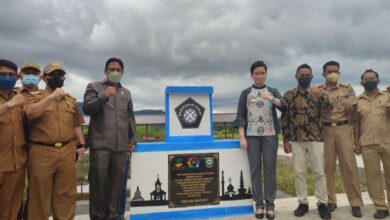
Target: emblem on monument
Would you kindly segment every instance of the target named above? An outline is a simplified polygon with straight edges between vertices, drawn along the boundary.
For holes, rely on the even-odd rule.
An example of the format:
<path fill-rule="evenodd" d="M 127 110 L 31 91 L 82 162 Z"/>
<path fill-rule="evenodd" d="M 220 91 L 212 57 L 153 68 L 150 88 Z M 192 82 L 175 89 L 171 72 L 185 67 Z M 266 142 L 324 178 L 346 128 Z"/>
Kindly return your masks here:
<path fill-rule="evenodd" d="M 190 97 L 183 102 L 178 106 L 175 109 L 176 114 L 178 118 L 183 129 L 190 128 L 198 128 L 202 119 L 205 109 L 205 108 L 198 103 L 193 99 Z"/>

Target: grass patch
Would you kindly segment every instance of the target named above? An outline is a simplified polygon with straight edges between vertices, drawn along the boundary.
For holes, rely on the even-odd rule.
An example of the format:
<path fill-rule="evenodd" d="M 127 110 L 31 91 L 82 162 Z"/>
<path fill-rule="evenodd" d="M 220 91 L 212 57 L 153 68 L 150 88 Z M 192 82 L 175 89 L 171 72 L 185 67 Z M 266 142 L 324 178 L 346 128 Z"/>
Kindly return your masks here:
<path fill-rule="evenodd" d="M 277 171 L 276 175 L 277 181 L 277 189 L 282 191 L 290 195 L 295 196 L 296 196 L 295 187 L 295 176 L 293 167 L 290 166 L 283 161 L 279 160 L 278 159 L 277 167 Z M 314 178 L 312 170 L 308 167 L 307 176 L 307 180 L 308 196 L 313 196 L 314 194 Z M 336 173 L 335 183 L 336 189 L 336 193 L 345 193 L 341 176 Z M 360 181 L 360 188 L 362 192 L 367 191 L 367 187 L 366 183 L 361 180 Z"/>

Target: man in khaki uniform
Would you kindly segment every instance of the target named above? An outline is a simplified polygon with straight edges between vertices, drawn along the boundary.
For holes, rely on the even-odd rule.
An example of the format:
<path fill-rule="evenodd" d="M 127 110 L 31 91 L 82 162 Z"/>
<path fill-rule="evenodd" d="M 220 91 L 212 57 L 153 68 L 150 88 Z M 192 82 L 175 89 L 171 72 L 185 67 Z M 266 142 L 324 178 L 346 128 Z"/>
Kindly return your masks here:
<path fill-rule="evenodd" d="M 84 151 L 84 141 L 81 128 L 84 121 L 76 105 L 76 99 L 65 93 L 61 88 L 65 79 L 65 71 L 59 63 L 54 62 L 47 65 L 44 69 L 42 78 L 45 82 L 47 86 L 44 90 L 31 93 L 27 100 L 26 115 L 29 120 L 30 126 L 29 152 L 28 163 L 29 193 L 28 212 L 27 216 L 29 220 L 43 220 L 48 219 L 51 211 L 53 212 L 53 219 L 66 220 L 74 219 L 76 202 L 76 182 L 75 165 L 77 158 L 81 157 Z"/>
<path fill-rule="evenodd" d="M 21 95 L 16 93 L 13 89 L 17 79 L 17 67 L 13 62 L 6 60 L 0 60 L 0 144 L 0 220 L 16 220 L 22 203 L 25 179 L 25 166 L 27 155 L 25 147 L 25 142 L 23 110 L 23 105 L 26 99 Z"/>
<path fill-rule="evenodd" d="M 333 106 L 332 112 L 324 112 L 323 117 L 323 127 L 322 134 L 324 141 L 324 151 L 325 171 L 327 183 L 328 199 L 328 209 L 333 212 L 337 207 L 337 202 L 335 186 L 335 181 L 336 161 L 338 161 L 343 180 L 343 184 L 352 210 L 352 215 L 356 217 L 362 217 L 361 208 L 363 204 L 358 177 L 357 164 L 355 156 L 354 147 L 350 122 L 353 108 L 351 103 L 356 99 L 354 91 L 351 85 L 338 82 L 340 74 L 340 66 L 338 62 L 334 61 L 329 61 L 323 65 L 323 75 L 327 82 L 319 87 L 322 91 L 328 95 L 329 99 Z"/>
<path fill-rule="evenodd" d="M 385 178 L 385 186 L 387 193 L 387 199 L 390 203 L 390 123 L 390 94 L 386 91 L 382 91 L 377 88 L 379 81 L 379 75 L 373 70 L 366 70 L 361 77 L 361 83 L 366 90 L 358 98 L 357 103 L 354 107 L 354 127 L 356 148 L 359 153 L 362 152 L 368 190 L 370 197 L 373 202 L 376 209 L 374 216 L 377 219 L 382 219 L 389 215 L 389 208 L 385 201 L 380 164 L 382 161 L 383 165 Z"/>
<path fill-rule="evenodd" d="M 31 92 L 37 91 L 39 90 L 38 85 L 40 81 L 41 77 L 41 69 L 39 65 L 32 61 L 27 61 L 22 64 L 19 74 L 19 76 L 22 82 L 22 87 L 16 89 L 21 94 L 27 99 Z M 27 204 L 28 200 L 22 207 L 20 211 L 19 218 L 27 219 Z M 29 127 L 27 122 L 26 120 L 25 128 L 25 132 L 26 140 L 29 140 Z M 28 194 L 27 197 L 28 199 Z"/>
<path fill-rule="evenodd" d="M 39 65 L 32 61 L 26 61 L 26 62 L 22 64 L 21 69 L 19 75 L 22 82 L 22 87 L 19 88 L 19 92 L 27 95 L 31 92 L 39 90 L 38 85 L 42 76 L 40 76 L 41 70 Z"/>

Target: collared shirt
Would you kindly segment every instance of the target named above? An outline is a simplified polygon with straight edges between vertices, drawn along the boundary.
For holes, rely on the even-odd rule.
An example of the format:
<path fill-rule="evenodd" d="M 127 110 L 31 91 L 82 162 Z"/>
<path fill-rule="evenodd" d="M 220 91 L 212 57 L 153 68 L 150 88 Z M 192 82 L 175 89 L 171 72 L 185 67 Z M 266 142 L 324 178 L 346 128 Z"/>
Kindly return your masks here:
<path fill-rule="evenodd" d="M 88 147 L 97 150 L 108 150 L 116 152 L 121 152 L 128 151 L 128 144 L 136 144 L 136 126 L 131 95 L 130 91 L 120 85 L 117 89 L 115 95 L 108 98 L 103 95 L 109 83 L 106 81 L 99 81 L 88 84 L 84 97 L 84 112 L 88 115 L 90 115 L 90 121 L 87 142 Z"/>
<path fill-rule="evenodd" d="M 32 92 L 39 91 L 39 88 L 38 87 L 30 88 L 29 88 L 22 86 L 23 87 L 16 88 L 17 92 L 17 93 L 21 94 L 27 99 L 30 93 Z"/>
<path fill-rule="evenodd" d="M 74 128 L 80 126 L 85 122 L 76 104 L 76 100 L 72 97 L 67 94 L 63 99 L 59 100 L 52 100 L 39 117 L 29 120 L 30 132 L 30 141 L 40 142 L 48 144 L 52 144 L 74 140 L 75 138 Z M 41 90 L 39 91 L 33 92 L 28 96 L 27 105 L 31 105 L 39 102 L 51 94 L 46 90 Z"/>
<path fill-rule="evenodd" d="M 23 106 L 18 106 L 20 107 L 15 107 L 4 114 L 0 116 L 0 172 L 7 172 L 14 171 L 18 169 L 25 164 L 27 158 L 27 154 L 25 146 L 24 119 Z M 0 105 L 3 105 L 13 97 L 17 93 L 13 92 L 8 98 L 8 92 L 0 90 Z"/>
<path fill-rule="evenodd" d="M 311 92 L 311 88 L 303 92 L 300 91 L 296 88 L 286 92 L 284 95 L 287 105 L 282 114 L 282 128 L 284 141 L 318 142 L 322 141 L 321 128 L 322 130 L 322 116 L 323 114 L 332 110 L 332 105 L 325 93 L 320 93 L 316 94 Z"/>
<path fill-rule="evenodd" d="M 371 145 L 376 144 L 386 144 L 390 143 L 390 95 L 388 92 L 380 91 L 375 97 L 369 98 L 364 91 L 364 93 L 358 97 L 357 104 L 355 107 L 355 111 L 357 123 L 359 123 L 360 131 L 360 137 L 359 141 L 361 146 Z"/>
<path fill-rule="evenodd" d="M 343 122 L 349 120 L 350 120 L 351 116 L 346 113 L 344 102 L 349 99 L 352 103 L 356 102 L 356 97 L 353 89 L 351 85 L 350 84 L 338 83 L 335 87 L 331 88 L 325 86 L 327 85 L 321 85 L 319 88 L 325 93 L 326 93 L 329 99 L 333 106 L 333 110 L 330 112 L 324 112 L 323 114 L 323 118 L 324 122 L 332 123 L 335 122 Z"/>

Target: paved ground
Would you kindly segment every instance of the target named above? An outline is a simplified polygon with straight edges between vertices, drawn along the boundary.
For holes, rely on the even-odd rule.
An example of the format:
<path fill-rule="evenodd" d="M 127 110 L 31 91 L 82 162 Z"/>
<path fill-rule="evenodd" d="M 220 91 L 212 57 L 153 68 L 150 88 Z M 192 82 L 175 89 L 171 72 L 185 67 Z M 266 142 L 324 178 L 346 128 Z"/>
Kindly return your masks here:
<path fill-rule="evenodd" d="M 293 216 L 293 211 L 297 206 L 297 201 L 295 197 L 281 198 L 275 200 L 276 211 L 275 211 L 276 219 L 287 220 L 292 220 L 296 219 L 303 220 L 307 220 L 320 219 L 318 212 L 316 208 L 316 200 L 312 195 L 309 199 L 309 203 L 310 211 L 303 217 L 298 218 Z M 332 219 L 339 220 L 348 220 L 359 219 L 363 220 L 374 219 L 372 216 L 375 210 L 369 197 L 367 192 L 362 193 L 363 199 L 365 205 L 363 209 L 363 218 L 354 218 L 351 214 L 351 210 L 349 206 L 346 194 L 337 194 L 338 202 L 338 207 L 332 214 Z M 76 216 L 76 220 L 85 220 L 89 219 L 87 212 L 85 210 L 88 210 L 88 201 L 81 201 L 76 204 L 79 213 L 83 208 L 84 212 L 82 215 L 81 213 Z M 252 215 L 246 215 L 242 216 L 236 216 L 221 218 L 211 218 L 208 220 L 246 220 L 257 219 Z M 130 214 L 127 212 L 127 216 Z"/>
<path fill-rule="evenodd" d="M 316 199 L 313 197 L 309 197 L 310 205 L 310 211 L 305 216 L 298 218 L 293 215 L 293 211 L 297 206 L 297 198 L 287 195 L 282 192 L 277 192 L 277 198 L 275 202 L 276 209 L 275 211 L 276 219 L 287 220 L 292 220 L 296 219 L 303 220 L 309 220 L 320 219 L 318 212 L 316 208 Z M 363 197 L 363 201 L 365 205 L 363 209 L 363 218 L 355 218 L 351 215 L 351 211 L 346 194 L 337 194 L 338 202 L 338 207 L 332 214 L 332 219 L 337 220 L 348 220 L 359 219 L 363 220 L 374 219 L 372 216 L 375 211 L 375 209 L 369 197 L 367 192 L 362 193 Z M 89 219 L 88 212 L 88 201 L 78 201 L 76 214 L 77 212 L 76 220 L 85 220 Z M 246 220 L 257 219 L 252 215 L 245 215 L 241 216 L 236 216 L 221 218 L 211 218 L 208 220 Z M 363 168 L 363 162 L 361 156 L 356 156 L 357 162 L 359 168 Z M 291 156 L 291 154 L 285 154 L 282 147 L 280 147 L 277 155 L 286 156 Z M 127 216 L 129 216 L 129 212 L 127 212 Z M 390 217 L 386 218 L 390 220 Z"/>

